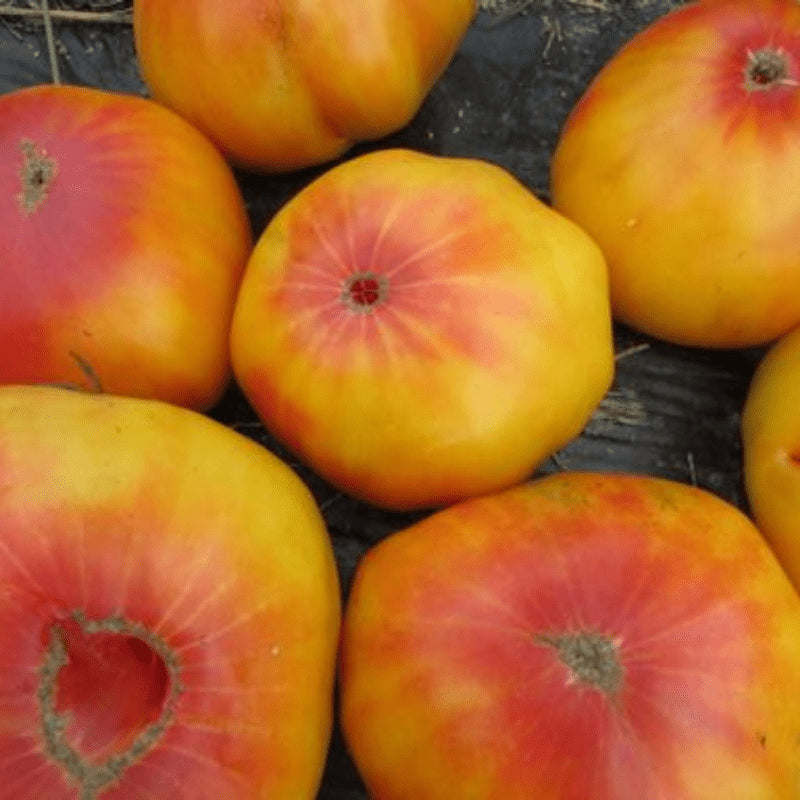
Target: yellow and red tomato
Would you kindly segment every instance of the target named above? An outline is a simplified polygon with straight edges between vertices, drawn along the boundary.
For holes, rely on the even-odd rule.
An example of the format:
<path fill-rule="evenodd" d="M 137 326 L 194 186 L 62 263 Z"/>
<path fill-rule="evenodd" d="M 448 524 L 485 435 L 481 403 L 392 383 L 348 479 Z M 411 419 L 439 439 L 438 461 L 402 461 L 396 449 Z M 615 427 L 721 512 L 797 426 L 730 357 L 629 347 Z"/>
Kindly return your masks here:
<path fill-rule="evenodd" d="M 565 473 L 453 506 L 375 544 L 358 565 L 345 611 L 340 672 L 342 725 L 347 743 L 372 800 L 449 800 L 453 798 L 521 800 L 706 800 L 713 798 L 793 798 L 797 791 L 800 714 L 800 598 L 754 526 L 743 513 L 703 490 L 659 479 L 636 476 Z"/>
<path fill-rule="evenodd" d="M 237 286 L 251 247 L 251 236 L 244 203 L 229 166 L 209 141 L 175 114 L 146 99 L 93 89 L 63 86 L 40 86 L 13 91 L 0 100 L 0 383 L 66 383 L 115 393 L 155 398 L 202 410 L 212 406 L 230 379 L 227 337 Z"/>
<path fill-rule="evenodd" d="M 609 265 L 612 305 L 616 318 L 655 336 L 686 346 L 739 347 L 767 343 L 800 323 L 800 49 L 800 5 L 792 0 L 708 0 L 679 7 L 634 37 L 597 75 L 566 121 L 553 158 L 551 181 L 554 206 L 586 229 L 601 246 Z"/>
<path fill-rule="evenodd" d="M 298 194 L 273 218 L 257 244 L 243 278 L 233 318 L 231 341 L 234 375 L 258 414 L 275 436 L 336 487 L 377 505 L 399 509 L 440 505 L 522 481 L 538 464 L 580 432 L 612 381 L 613 355 L 605 263 L 597 247 L 580 228 L 551 210 L 504 170 L 487 162 L 425 155 L 405 150 L 384 150 L 351 160 L 328 171 Z"/>
<path fill-rule="evenodd" d="M 800 516 L 800 361 L 800 327 L 786 335 L 767 352 L 754 373 L 742 412 L 743 467 L 745 486 L 751 513 L 796 586 L 800 587 L 800 532 L 797 527 Z"/>
<path fill-rule="evenodd" d="M 232 159 L 249 167 L 272 171 L 296 169 L 333 159 L 358 141 L 380 138 L 404 126 L 414 116 L 434 83 L 451 60 L 476 11 L 476 0 L 302 0 L 136 0 L 134 7 L 134 33 L 141 71 L 154 97 L 183 115 L 213 139 Z"/>
<path fill-rule="evenodd" d="M 161 402 L 78 393 L 50 387 L 2 387 L 0 393 L 0 781 L 4 795 L 27 800 L 186 798 L 201 800 L 316 797 L 331 733 L 333 686 L 340 617 L 338 578 L 329 538 L 313 498 L 293 472 L 261 446 L 199 414 Z"/>

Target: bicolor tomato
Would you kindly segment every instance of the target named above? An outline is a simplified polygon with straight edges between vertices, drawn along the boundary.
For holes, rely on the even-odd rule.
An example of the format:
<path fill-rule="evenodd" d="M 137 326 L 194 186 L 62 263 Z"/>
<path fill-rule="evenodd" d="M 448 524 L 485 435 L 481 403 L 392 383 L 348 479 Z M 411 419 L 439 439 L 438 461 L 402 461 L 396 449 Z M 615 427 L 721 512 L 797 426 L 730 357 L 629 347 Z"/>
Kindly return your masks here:
<path fill-rule="evenodd" d="M 554 155 L 551 181 L 554 206 L 586 229 L 602 248 L 609 264 L 612 306 L 617 319 L 658 337 L 684 345 L 739 347 L 764 344 L 782 335 L 800 322 L 800 95 L 800 5 L 792 0 L 708 0 L 681 6 L 635 36 L 597 75 L 567 120 Z"/>
<path fill-rule="evenodd" d="M 261 446 L 200 414 L 156 401 L 85 394 L 51 387 L 3 387 L 0 391 L 0 781 L 3 796 L 26 800 L 132 800 L 174 798 L 244 800 L 316 797 L 331 732 L 333 688 L 340 610 L 337 572 L 327 531 L 311 494 L 291 470 Z"/>
<path fill-rule="evenodd" d="M 797 414 L 800 403 L 800 329 L 795 329 L 773 345 L 760 362 L 752 378 L 742 414 L 743 474 L 751 513 L 796 586 L 800 587 L 800 538 L 796 521 L 800 516 L 800 419 Z"/>
<path fill-rule="evenodd" d="M 756 529 L 742 512 L 703 490 L 660 479 L 637 476 L 561 473 L 500 493 L 457 504 L 381 541 L 367 552 L 357 568 L 345 612 L 341 658 L 342 726 L 352 754 L 373 800 L 497 800 L 588 800 L 706 800 L 710 798 L 789 799 L 797 794 L 800 718 L 800 598 Z"/>
<path fill-rule="evenodd" d="M 146 99 L 82 87 L 38 86 L 12 92 L 0 98 L 0 330 L 0 383 L 67 383 L 122 394 L 154 398 L 201 410 L 212 406 L 229 383 L 228 330 L 238 284 L 251 248 L 251 235 L 243 199 L 229 166 L 210 142 L 177 115 Z"/>
<path fill-rule="evenodd" d="M 579 434 L 611 382 L 614 368 L 606 269 L 600 250 L 582 230 L 546 206 L 505 170 L 487 162 L 434 156 L 402 150 L 384 150 L 351 160 L 328 171 L 292 199 L 268 224 L 248 263 L 235 308 L 231 336 L 233 372 L 251 404 L 273 434 L 325 478 L 344 491 L 383 507 L 406 509 L 444 504 L 522 481 L 544 459 Z"/>
<path fill-rule="evenodd" d="M 453 56 L 477 9 L 475 0 L 290 0 L 138 0 L 134 4 L 134 33 L 141 71 L 154 97 L 183 115 L 213 139 L 232 159 L 248 167 L 274 171 L 295 169 L 330 160 L 346 151 L 354 142 L 382 138 L 410 121 Z"/>

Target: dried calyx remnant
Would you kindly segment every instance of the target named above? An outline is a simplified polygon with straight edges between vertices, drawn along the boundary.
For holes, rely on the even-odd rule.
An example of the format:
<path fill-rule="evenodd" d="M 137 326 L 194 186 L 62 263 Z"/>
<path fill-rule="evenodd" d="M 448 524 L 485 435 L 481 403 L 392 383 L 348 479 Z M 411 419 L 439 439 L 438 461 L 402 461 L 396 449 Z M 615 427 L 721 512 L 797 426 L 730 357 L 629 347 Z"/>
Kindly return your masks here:
<path fill-rule="evenodd" d="M 39 672 L 37 698 L 45 746 L 48 754 L 80 787 L 79 800 L 97 800 L 103 791 L 120 779 L 127 769 L 141 759 L 158 741 L 169 727 L 174 716 L 176 704 L 183 690 L 180 678 L 181 667 L 175 652 L 166 642 L 143 625 L 120 617 L 110 617 L 98 620 L 89 619 L 82 611 L 76 610 L 69 616 L 68 623 L 79 627 L 85 635 L 108 634 L 132 637 L 151 649 L 164 665 L 168 679 L 168 689 L 159 718 L 144 728 L 124 751 L 112 755 L 100 763 L 91 761 L 70 745 L 65 735 L 70 720 L 68 716 L 57 712 L 58 679 L 62 669 L 70 663 L 63 623 L 55 622 L 50 629 L 50 638 Z"/>
<path fill-rule="evenodd" d="M 560 659 L 569 668 L 571 681 L 582 683 L 613 697 L 620 691 L 624 676 L 624 671 L 619 659 L 618 647 L 612 638 L 607 635 L 589 631 L 578 631 L 558 635 L 546 634 L 538 634 L 535 638 L 537 643 L 554 648 Z"/>
<path fill-rule="evenodd" d="M 20 209 L 25 216 L 30 216 L 39 208 L 46 198 L 55 179 L 57 172 L 57 162 L 32 140 L 25 138 L 20 141 L 20 149 L 22 153 L 22 163 L 18 173 L 21 184 L 21 190 L 17 196 Z"/>
<path fill-rule="evenodd" d="M 366 314 L 371 313 L 387 300 L 389 288 L 387 278 L 371 271 L 362 271 L 351 275 L 344 283 L 340 296 L 343 303 L 352 311 Z"/>
<path fill-rule="evenodd" d="M 798 86 L 798 82 L 789 75 L 789 63 L 785 51 L 781 48 L 766 47 L 755 51 L 747 51 L 747 61 L 744 72 L 744 87 L 750 91 L 761 91 L 770 89 L 777 85 L 786 86 Z"/>

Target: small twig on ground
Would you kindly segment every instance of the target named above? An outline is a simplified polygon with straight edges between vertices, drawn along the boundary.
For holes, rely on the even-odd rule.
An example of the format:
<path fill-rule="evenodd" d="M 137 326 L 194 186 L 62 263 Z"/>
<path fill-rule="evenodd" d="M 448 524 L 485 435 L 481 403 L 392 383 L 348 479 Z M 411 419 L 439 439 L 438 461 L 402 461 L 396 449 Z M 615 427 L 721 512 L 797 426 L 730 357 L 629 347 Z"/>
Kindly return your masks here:
<path fill-rule="evenodd" d="M 329 509 L 333 505 L 339 501 L 344 498 L 344 494 L 337 492 L 320 503 L 319 506 L 320 511 L 323 513 Z"/>
<path fill-rule="evenodd" d="M 51 17 L 50 16 L 49 0 L 41 0 L 43 18 L 52 78 L 52 82 L 56 85 L 61 84 L 60 74 Z"/>
<path fill-rule="evenodd" d="M 52 8 L 48 10 L 51 21 L 70 22 L 107 23 L 128 24 L 132 23 L 132 13 L 130 9 L 105 11 L 86 11 Z M 19 8 L 4 5 L 0 2 L 0 18 L 25 18 L 35 22 L 44 22 L 44 15 L 42 10 L 31 8 Z"/>
<path fill-rule="evenodd" d="M 689 469 L 689 473 L 691 485 L 697 487 L 697 477 L 693 453 L 688 451 L 687 456 L 687 461 Z"/>
<path fill-rule="evenodd" d="M 553 6 L 551 0 L 479 0 L 479 9 L 491 13 L 507 17 L 516 14 L 523 13 L 537 2 L 541 2 L 542 6 L 546 8 Z M 604 11 L 609 11 L 607 0 L 563 0 L 566 4 L 583 8 Z"/>
<path fill-rule="evenodd" d="M 542 54 L 542 58 L 546 58 L 554 41 L 563 42 L 563 35 L 559 19 L 552 19 L 547 16 L 542 16 L 544 28 L 547 35 L 547 39 Z"/>
<path fill-rule="evenodd" d="M 608 11 L 609 9 L 608 4 L 602 0 L 565 0 L 568 4 L 604 11 Z"/>
<path fill-rule="evenodd" d="M 622 350 L 615 354 L 615 360 L 618 361 L 625 359 L 651 348 L 649 343 L 641 343 Z"/>
<path fill-rule="evenodd" d="M 82 11 L 65 9 L 51 8 L 48 0 L 40 0 L 40 8 L 23 8 L 9 5 L 0 0 L 0 21 L 13 18 L 25 19 L 43 24 L 44 28 L 51 71 L 52 82 L 57 85 L 61 83 L 61 79 L 58 58 L 56 39 L 53 29 L 53 21 L 66 22 L 131 24 L 132 20 L 132 11 L 128 9 L 122 9 L 102 11 Z"/>
<path fill-rule="evenodd" d="M 500 14 L 516 13 L 521 11 L 533 4 L 537 0 L 479 0 L 479 8 L 482 10 Z"/>
<path fill-rule="evenodd" d="M 235 421 L 231 423 L 231 427 L 237 430 L 248 429 L 258 429 L 264 426 L 260 421 L 247 421 Z"/>
<path fill-rule="evenodd" d="M 648 416 L 645 408 L 633 389 L 611 389 L 601 400 L 593 414 L 590 423 L 607 422 L 631 426 L 639 426 L 646 425 L 648 421 Z"/>
<path fill-rule="evenodd" d="M 2 10 L 2 6 L 0 6 L 0 23 L 2 23 L 4 29 L 8 31 L 12 35 L 20 42 L 24 42 L 24 36 L 20 33 L 11 25 L 3 17 Z"/>
<path fill-rule="evenodd" d="M 494 15 L 494 19 L 491 24 L 492 27 L 504 22 L 514 16 L 520 14 L 526 13 L 527 8 L 535 3 L 537 0 L 480 0 L 479 5 L 479 9 Z"/>

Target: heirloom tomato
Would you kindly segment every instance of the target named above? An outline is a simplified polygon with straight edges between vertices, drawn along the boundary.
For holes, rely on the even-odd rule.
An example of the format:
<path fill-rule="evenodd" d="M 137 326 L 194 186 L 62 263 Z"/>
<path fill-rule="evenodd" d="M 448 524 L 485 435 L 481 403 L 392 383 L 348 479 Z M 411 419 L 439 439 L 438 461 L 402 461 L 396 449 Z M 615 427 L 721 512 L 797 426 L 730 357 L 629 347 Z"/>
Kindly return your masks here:
<path fill-rule="evenodd" d="M 751 513 L 796 586 L 800 587 L 800 470 L 800 338 L 800 329 L 795 329 L 780 340 L 769 350 L 755 371 L 742 412 L 742 430 L 744 477 Z"/>
<path fill-rule="evenodd" d="M 792 0 L 708 0 L 679 7 L 638 34 L 600 71 L 566 121 L 552 163 L 552 196 L 555 207 L 584 227 L 602 247 L 609 265 L 612 308 L 617 318 L 648 333 L 679 344 L 715 347 L 742 347 L 767 343 L 800 323 L 800 4 Z"/>
<path fill-rule="evenodd" d="M 134 34 L 141 71 L 154 97 L 185 116 L 214 140 L 229 157 L 246 166 L 272 172 L 294 169 L 334 159 L 357 141 L 380 138 L 404 126 L 414 116 L 431 87 L 449 63 L 477 10 L 475 0 L 208 0 L 134 0 Z"/>
<path fill-rule="evenodd" d="M 357 569 L 345 611 L 340 674 L 342 723 L 346 741 L 373 800 L 539 800 L 711 800 L 788 800 L 797 796 L 800 725 L 800 598 L 752 523 L 739 510 L 703 490 L 665 480 L 639 476 L 562 473 L 520 487 L 457 504 L 381 541 L 367 552 Z"/>
<path fill-rule="evenodd" d="M 0 795 L 17 800 L 223 800 L 307 799 L 316 797 L 329 741 L 340 612 L 338 578 L 327 532 L 310 493 L 290 469 L 261 446 L 198 413 L 157 401 L 93 395 L 49 387 L 0 388 Z"/>
<path fill-rule="evenodd" d="M 237 286 L 252 244 L 244 203 L 229 166 L 209 141 L 178 116 L 143 98 L 81 87 L 39 86 L 13 91 L 0 99 L 0 384 L 53 382 L 101 388 L 107 392 L 155 398 L 203 410 L 218 398 L 230 379 L 227 338 Z"/>
<path fill-rule="evenodd" d="M 582 230 L 546 206 L 506 171 L 485 161 L 440 157 L 396 149 L 374 152 L 332 168 L 289 201 L 266 227 L 246 267 L 234 313 L 231 337 L 233 372 L 251 404 L 273 434 L 336 487 L 377 505 L 400 510 L 439 505 L 522 481 L 537 465 L 579 433 L 612 381 L 613 355 L 605 263 L 598 248 Z"/>

